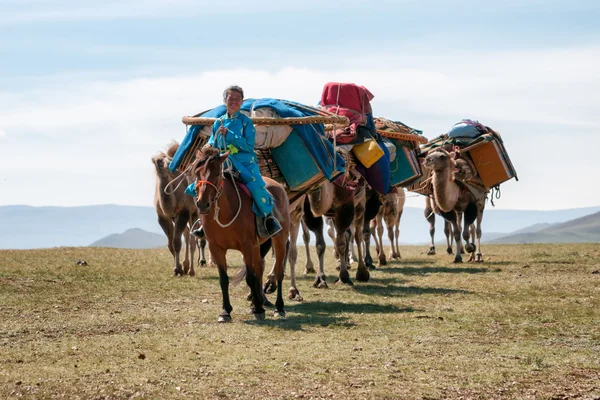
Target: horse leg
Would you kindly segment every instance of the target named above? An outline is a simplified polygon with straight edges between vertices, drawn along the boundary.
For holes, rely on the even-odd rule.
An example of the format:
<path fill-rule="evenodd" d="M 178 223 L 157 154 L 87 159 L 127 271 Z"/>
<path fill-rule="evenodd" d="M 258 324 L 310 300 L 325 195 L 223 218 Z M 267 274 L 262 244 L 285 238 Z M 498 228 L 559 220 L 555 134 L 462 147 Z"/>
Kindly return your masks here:
<path fill-rule="evenodd" d="M 251 291 L 251 296 L 253 304 L 251 310 L 254 315 L 256 320 L 265 320 L 265 310 L 263 306 L 263 292 L 261 286 L 261 281 L 263 270 L 263 261 L 260 252 L 260 246 L 256 243 L 249 241 L 244 247 L 242 252 L 246 271 L 246 282 Z"/>
<path fill-rule="evenodd" d="M 353 240 L 355 241 L 350 240 L 348 244 L 348 255 L 349 253 L 348 261 L 348 265 L 350 270 L 350 264 L 354 262 L 360 262 L 359 259 L 360 256 L 357 256 L 354 245 L 356 243 L 357 247 L 359 242 L 358 239 Z M 356 224 L 352 224 L 349 229 L 350 229 L 350 237 L 352 237 L 356 238 L 357 232 L 361 235 L 363 235 L 362 234 L 358 228 L 357 230 Z"/>
<path fill-rule="evenodd" d="M 277 290 L 276 309 L 274 313 L 274 317 L 285 317 L 284 303 L 282 291 L 282 285 L 285 265 L 287 261 L 287 257 L 290 244 L 290 240 L 287 239 L 287 236 L 280 235 L 273 238 L 273 246 L 275 253 L 275 260 L 274 265 L 275 275 L 277 282 Z M 297 301 L 302 301 L 298 291 L 296 298 Z"/>
<path fill-rule="evenodd" d="M 222 311 L 218 318 L 218 322 L 224 323 L 227 322 L 231 322 L 231 312 L 233 309 L 230 302 L 229 291 L 229 279 L 227 272 L 226 251 L 209 242 L 209 248 L 212 260 L 216 263 L 219 274 L 219 282 L 222 294 Z"/>
<path fill-rule="evenodd" d="M 302 235 L 303 241 L 305 246 L 306 256 L 307 261 L 305 267 L 304 274 L 314 273 L 316 272 L 310 254 L 310 232 L 303 218 L 300 220 L 303 234 Z"/>

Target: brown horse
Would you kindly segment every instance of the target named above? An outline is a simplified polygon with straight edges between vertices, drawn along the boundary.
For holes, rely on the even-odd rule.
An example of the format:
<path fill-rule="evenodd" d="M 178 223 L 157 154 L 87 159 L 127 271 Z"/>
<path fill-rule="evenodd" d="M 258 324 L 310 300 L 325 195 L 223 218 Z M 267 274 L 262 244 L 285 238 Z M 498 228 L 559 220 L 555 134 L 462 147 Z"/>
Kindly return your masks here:
<path fill-rule="evenodd" d="M 192 173 L 198 179 L 195 186 L 197 195 L 196 205 L 200 214 L 212 260 L 217 265 L 222 296 L 223 311 L 218 318 L 218 322 L 230 322 L 232 308 L 229 297 L 229 278 L 227 274 L 226 252 L 230 249 L 237 250 L 242 253 L 245 266 L 246 282 L 251 289 L 252 311 L 256 319 L 261 320 L 265 318 L 264 302 L 262 292 L 262 280 L 264 269 L 264 256 L 268 251 L 260 246 L 271 242 L 275 252 L 275 262 L 274 267 L 277 283 L 277 295 L 275 316 L 285 316 L 282 288 L 282 283 L 287 254 L 287 245 L 289 234 L 289 201 L 283 186 L 271 179 L 264 177 L 266 188 L 274 198 L 275 206 L 281 217 L 282 231 L 271 239 L 258 238 L 256 227 L 256 217 L 252 209 L 252 199 L 241 191 L 230 179 L 225 179 L 223 175 L 224 164 L 230 153 L 220 154 L 219 150 L 206 145 L 202 150 L 196 151 L 196 159 L 192 166 Z"/>

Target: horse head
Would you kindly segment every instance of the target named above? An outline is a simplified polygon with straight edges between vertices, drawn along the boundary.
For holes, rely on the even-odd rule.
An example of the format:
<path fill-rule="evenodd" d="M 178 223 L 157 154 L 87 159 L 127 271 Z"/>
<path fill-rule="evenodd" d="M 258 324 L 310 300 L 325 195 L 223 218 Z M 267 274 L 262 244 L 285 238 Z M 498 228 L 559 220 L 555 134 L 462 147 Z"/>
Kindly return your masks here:
<path fill-rule="evenodd" d="M 196 159 L 192 166 L 192 175 L 196 178 L 195 189 L 197 196 L 196 205 L 200 214 L 208 214 L 213 204 L 217 202 L 223 191 L 224 180 L 223 175 L 223 164 L 229 155 L 229 151 L 221 155 L 219 150 L 213 147 L 206 146 L 201 149 L 196 151 Z"/>

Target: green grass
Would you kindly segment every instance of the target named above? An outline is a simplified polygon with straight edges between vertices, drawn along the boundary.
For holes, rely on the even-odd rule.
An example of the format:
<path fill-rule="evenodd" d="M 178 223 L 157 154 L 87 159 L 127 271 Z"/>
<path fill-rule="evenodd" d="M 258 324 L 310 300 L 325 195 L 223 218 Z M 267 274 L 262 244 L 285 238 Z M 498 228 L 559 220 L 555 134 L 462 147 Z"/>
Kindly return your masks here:
<path fill-rule="evenodd" d="M 163 399 L 288 399 L 293 398 L 356 399 L 600 399 L 600 245 L 485 245 L 485 264 L 453 264 L 451 255 L 425 256 L 426 248 L 412 246 L 402 247 L 403 259 L 373 271 L 369 283 L 356 282 L 354 287 L 334 285 L 335 264 L 328 248 L 326 265 L 330 289 L 313 289 L 312 276 L 298 277 L 299 288 L 305 302 L 286 301 L 287 319 L 276 320 L 268 313 L 266 322 L 255 322 L 245 299 L 248 290 L 244 282 L 231 288 L 233 324 L 216 323 L 222 304 L 216 268 L 198 268 L 196 277 L 171 278 L 171 258 L 167 250 L 126 250 L 91 248 L 62 248 L 22 251 L 0 251 L 0 398 Z M 232 277 L 242 263 L 238 253 L 229 252 Z M 298 270 L 302 271 L 305 260 L 300 258 Z M 75 265 L 82 258 L 89 266 Z"/>

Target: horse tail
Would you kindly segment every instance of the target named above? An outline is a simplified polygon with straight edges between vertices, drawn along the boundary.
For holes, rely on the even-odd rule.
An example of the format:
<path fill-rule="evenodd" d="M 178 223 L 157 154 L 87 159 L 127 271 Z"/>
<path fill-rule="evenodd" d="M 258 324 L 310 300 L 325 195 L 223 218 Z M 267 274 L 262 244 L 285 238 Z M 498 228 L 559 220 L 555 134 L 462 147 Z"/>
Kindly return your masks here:
<path fill-rule="evenodd" d="M 247 270 L 246 272 L 246 267 L 240 268 L 240 271 L 233 277 L 231 282 L 234 286 L 239 284 L 246 278 Z M 271 248 L 272 244 L 271 242 L 271 238 L 270 238 L 260 245 L 260 251 L 261 259 L 265 259 L 264 258 L 268 253 Z"/>

